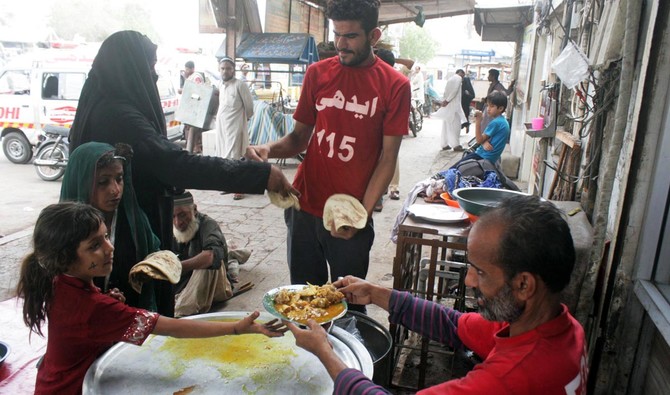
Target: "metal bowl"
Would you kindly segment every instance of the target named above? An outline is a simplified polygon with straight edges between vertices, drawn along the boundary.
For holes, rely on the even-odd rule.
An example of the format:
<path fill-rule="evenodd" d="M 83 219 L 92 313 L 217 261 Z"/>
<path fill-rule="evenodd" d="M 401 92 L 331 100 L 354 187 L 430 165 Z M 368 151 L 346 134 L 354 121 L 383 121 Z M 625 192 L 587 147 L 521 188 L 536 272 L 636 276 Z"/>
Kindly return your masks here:
<path fill-rule="evenodd" d="M 0 365 L 3 363 L 9 354 L 11 350 L 11 349 L 8 344 L 1 341 L 0 342 Z"/>
<path fill-rule="evenodd" d="M 528 194 L 510 190 L 490 188 L 474 187 L 464 188 L 455 189 L 451 194 L 458 202 L 461 208 L 468 213 L 477 216 L 479 216 L 488 209 L 495 207 L 503 200 L 509 197 L 522 195 L 523 196 L 528 196 Z"/>

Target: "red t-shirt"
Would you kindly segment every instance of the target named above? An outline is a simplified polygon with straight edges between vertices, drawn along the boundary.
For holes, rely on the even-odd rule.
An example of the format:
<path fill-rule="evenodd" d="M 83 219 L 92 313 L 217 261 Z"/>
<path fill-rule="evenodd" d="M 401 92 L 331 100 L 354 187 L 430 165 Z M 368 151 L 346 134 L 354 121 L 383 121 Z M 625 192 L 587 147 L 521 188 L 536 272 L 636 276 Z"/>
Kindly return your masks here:
<path fill-rule="evenodd" d="M 368 67 L 350 67 L 341 65 L 337 56 L 314 64 L 307 69 L 299 102 L 294 117 L 295 121 L 315 126 L 304 160 L 298 168 L 293 186 L 301 192 L 300 205 L 302 210 L 319 217 L 323 216 L 323 207 L 327 198 L 336 193 L 348 194 L 362 200 L 369 181 L 376 166 L 381 153 L 383 136 L 399 136 L 407 134 L 411 93 L 409 79 L 378 58 Z"/>
<path fill-rule="evenodd" d="M 477 366 L 463 378 L 449 381 L 419 392 L 421 395 L 436 394 L 499 394 L 585 395 L 588 369 L 584 332 L 582 327 L 569 313 L 566 306 L 562 305 L 563 311 L 558 317 L 528 332 L 512 337 L 508 337 L 509 324 L 488 321 L 477 313 L 462 314 L 458 322 L 458 336 L 464 345 L 485 360 Z"/>
<path fill-rule="evenodd" d="M 54 296 L 48 314 L 48 337 L 46 353 L 37 374 L 35 394 L 81 394 L 84 377 L 89 367 L 99 356 L 116 342 L 122 341 L 141 345 L 154 328 L 159 316 L 158 314 L 128 306 L 107 295 L 101 294 L 99 290 L 74 277 L 61 275 L 54 280 Z"/>

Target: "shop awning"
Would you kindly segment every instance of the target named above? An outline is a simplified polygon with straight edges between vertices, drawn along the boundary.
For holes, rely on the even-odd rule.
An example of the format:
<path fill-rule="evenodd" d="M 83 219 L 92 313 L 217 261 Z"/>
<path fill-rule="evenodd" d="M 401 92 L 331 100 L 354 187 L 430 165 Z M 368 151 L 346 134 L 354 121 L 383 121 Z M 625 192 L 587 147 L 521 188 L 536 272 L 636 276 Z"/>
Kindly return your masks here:
<path fill-rule="evenodd" d="M 493 8 L 475 8 L 475 29 L 482 38 L 482 41 L 496 41 L 513 42 L 518 40 L 522 33 L 524 28 L 533 21 L 533 7 L 529 5 L 517 6 Z"/>
<path fill-rule="evenodd" d="M 304 64 L 308 65 L 319 60 L 318 53 L 315 41 L 311 35 L 303 33 L 245 33 L 241 41 L 236 50 L 236 57 L 244 59 L 245 62 L 256 63 Z"/>

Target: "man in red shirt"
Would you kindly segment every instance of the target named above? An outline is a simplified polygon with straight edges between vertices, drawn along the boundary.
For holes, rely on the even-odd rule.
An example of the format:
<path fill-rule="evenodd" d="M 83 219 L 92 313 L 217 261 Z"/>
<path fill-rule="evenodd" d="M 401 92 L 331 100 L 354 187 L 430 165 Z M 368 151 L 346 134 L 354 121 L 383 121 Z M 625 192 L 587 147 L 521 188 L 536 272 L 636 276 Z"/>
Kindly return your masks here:
<path fill-rule="evenodd" d="M 387 189 L 394 172 L 402 136 L 407 134 L 411 93 L 409 80 L 373 54 L 373 47 L 381 37 L 381 30 L 377 27 L 380 2 L 376 0 L 329 0 L 327 7 L 327 16 L 332 19 L 338 56 L 326 59 L 312 65 L 307 69 L 298 105 L 294 115 L 296 122 L 293 132 L 276 142 L 248 148 L 246 156 L 251 159 L 265 161 L 269 158 L 289 158 L 307 150 L 305 157 L 298 170 L 293 184 L 300 193 L 300 211 L 290 208 L 286 210 L 288 260 L 292 284 L 306 283 L 323 284 L 332 279 L 349 274 L 365 278 L 368 269 L 370 249 L 374 239 L 372 213 L 376 202 Z M 367 226 L 359 230 L 349 226 L 326 231 L 322 220 L 324 204 L 333 194 L 347 194 L 361 201 L 368 214 Z M 353 309 L 365 310 L 362 305 Z"/>
<path fill-rule="evenodd" d="M 468 258 L 470 265 L 465 282 L 467 286 L 475 289 L 479 313 L 462 313 L 440 304 L 414 297 L 408 293 L 384 288 L 350 276 L 334 283 L 350 302 L 364 304 L 372 303 L 390 312 L 389 321 L 403 326 L 422 335 L 457 349 L 469 348 L 484 360 L 465 376 L 422 390 L 418 394 L 450 394 L 585 395 L 588 369 L 584 330 L 560 301 L 560 294 L 569 282 L 575 259 L 575 252 L 568 224 L 555 206 L 534 196 L 519 196 L 504 201 L 500 206 L 483 214 L 473 226 L 468 238 Z M 311 319 L 307 331 L 290 324 L 286 325 L 295 335 L 297 344 L 315 354 L 324 364 L 335 383 L 335 394 L 382 394 L 388 391 L 373 383 L 358 370 L 346 368 L 328 343 L 326 331 Z"/>

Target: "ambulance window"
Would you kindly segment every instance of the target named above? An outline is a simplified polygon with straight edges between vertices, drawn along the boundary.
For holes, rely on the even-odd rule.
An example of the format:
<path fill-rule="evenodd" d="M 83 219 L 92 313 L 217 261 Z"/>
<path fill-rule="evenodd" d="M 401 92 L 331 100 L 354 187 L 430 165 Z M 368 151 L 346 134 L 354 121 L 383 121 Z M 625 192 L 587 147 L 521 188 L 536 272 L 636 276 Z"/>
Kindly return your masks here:
<path fill-rule="evenodd" d="M 57 75 L 49 74 L 45 74 L 43 83 L 42 88 L 42 99 L 55 99 L 59 98 L 59 80 Z"/>
<path fill-rule="evenodd" d="M 158 92 L 161 99 L 167 99 L 171 98 L 175 96 L 175 92 L 174 88 L 170 79 L 165 76 L 159 75 L 157 83 Z"/>
<path fill-rule="evenodd" d="M 26 72 L 14 70 L 10 70 L 3 73 L 0 77 L 0 94 L 4 94 L 21 95 L 30 93 L 30 83 L 29 76 Z"/>
<path fill-rule="evenodd" d="M 78 100 L 86 78 L 86 73 L 60 73 L 60 79 L 62 86 L 60 94 L 62 99 L 69 100 Z"/>
<path fill-rule="evenodd" d="M 78 100 L 86 77 L 86 73 L 71 73 L 64 72 L 60 73 L 49 73 L 44 75 L 44 80 L 42 86 L 42 98 L 46 99 L 69 100 Z"/>

